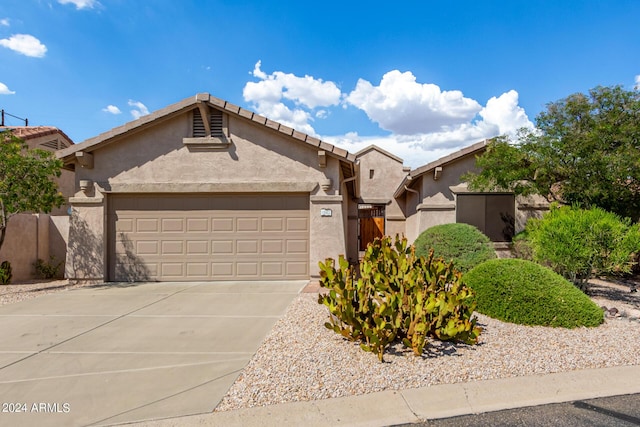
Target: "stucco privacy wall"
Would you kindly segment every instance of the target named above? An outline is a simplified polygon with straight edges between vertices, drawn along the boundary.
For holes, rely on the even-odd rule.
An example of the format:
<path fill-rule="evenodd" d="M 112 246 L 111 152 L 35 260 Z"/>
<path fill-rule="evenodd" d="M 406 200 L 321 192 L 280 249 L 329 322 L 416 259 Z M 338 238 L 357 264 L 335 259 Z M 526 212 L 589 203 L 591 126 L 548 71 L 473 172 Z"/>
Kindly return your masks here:
<path fill-rule="evenodd" d="M 7 228 L 5 240 L 0 251 L 0 261 L 8 260 L 12 265 L 13 282 L 29 280 L 35 277 L 34 263 L 39 259 L 52 263 L 64 262 L 66 255 L 66 246 L 68 238 L 68 216 L 53 216 L 46 214 L 19 214 L 10 218 Z M 60 268 L 61 276 L 64 270 Z M 50 260 L 51 255 L 54 259 Z"/>
<path fill-rule="evenodd" d="M 74 172 L 67 170 L 61 170 L 61 176 L 55 179 L 59 190 L 65 199 L 65 203 L 58 208 L 54 207 L 50 213 L 31 214 L 27 213 L 14 216 L 9 220 L 4 244 L 0 250 L 0 261 L 7 260 L 12 264 L 13 281 L 23 281 L 37 278 L 33 264 L 39 259 L 54 264 L 65 261 L 69 227 L 68 200 L 75 192 Z M 38 148 L 47 151 L 52 151 L 73 145 L 71 141 L 65 133 L 54 127 L 46 126 L 21 126 L 17 127 L 0 127 L 0 132 L 9 130 L 24 141 L 30 149 Z M 60 268 L 60 275 L 64 273 L 64 268 Z"/>
<path fill-rule="evenodd" d="M 340 193 L 341 183 L 340 160 L 327 155 L 326 166 L 320 167 L 318 150 L 251 121 L 232 115 L 228 115 L 229 146 L 215 149 L 195 149 L 185 146 L 183 139 L 191 136 L 192 111 L 186 111 L 181 114 L 163 120 L 149 127 L 125 133 L 114 142 L 91 151 L 93 158 L 93 168 L 76 167 L 76 187 L 80 188 L 80 181 L 91 180 L 88 191 L 78 191 L 71 201 L 73 206 L 67 274 L 70 279 L 108 280 L 106 268 L 107 245 L 105 219 L 110 194 L 127 193 L 263 193 L 267 192 L 294 193 L 307 192 L 310 196 L 310 273 L 317 275 L 317 261 L 326 257 L 336 257 L 347 248 L 343 212 L 349 199 Z M 321 216 L 321 209 L 331 209 L 332 216 Z M 83 258 L 97 262 L 90 263 Z"/>

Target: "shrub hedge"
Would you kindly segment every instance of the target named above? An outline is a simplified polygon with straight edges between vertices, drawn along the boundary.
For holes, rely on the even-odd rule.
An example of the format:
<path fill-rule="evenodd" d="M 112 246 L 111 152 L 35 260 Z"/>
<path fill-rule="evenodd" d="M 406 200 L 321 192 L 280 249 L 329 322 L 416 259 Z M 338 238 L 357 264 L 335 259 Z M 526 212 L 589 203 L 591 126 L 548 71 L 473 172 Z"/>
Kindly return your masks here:
<path fill-rule="evenodd" d="M 442 258 L 447 261 L 452 261 L 455 268 L 462 272 L 468 271 L 477 265 L 485 261 L 496 258 L 496 254 L 490 239 L 474 226 L 468 224 L 458 223 L 451 223 L 431 227 L 421 233 L 414 243 L 416 250 L 416 255 L 421 256 L 428 256 L 429 252 L 433 249 L 435 257 Z"/>
<path fill-rule="evenodd" d="M 640 225 L 631 223 L 629 219 L 625 219 L 599 208 L 581 209 L 565 206 L 559 208 L 554 207 L 540 219 L 532 219 L 528 221 L 524 238 L 531 249 L 532 259 L 540 264 L 548 266 L 581 288 L 586 289 L 588 280 L 595 276 L 622 274 L 630 273 L 636 256 L 640 251 Z"/>
<path fill-rule="evenodd" d="M 566 279 L 549 269 L 533 262 L 519 259 L 494 259 L 479 265 L 463 276 L 463 281 L 476 292 L 477 311 L 493 318 L 517 324 L 572 328 L 584 326 L 593 327 L 600 325 L 603 321 L 603 310 Z"/>

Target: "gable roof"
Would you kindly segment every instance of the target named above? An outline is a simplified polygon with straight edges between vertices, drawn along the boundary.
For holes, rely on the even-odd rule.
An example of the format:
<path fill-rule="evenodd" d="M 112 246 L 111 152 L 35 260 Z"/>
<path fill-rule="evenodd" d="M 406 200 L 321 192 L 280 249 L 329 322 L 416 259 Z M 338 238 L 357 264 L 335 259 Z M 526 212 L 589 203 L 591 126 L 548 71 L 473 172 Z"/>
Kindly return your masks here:
<path fill-rule="evenodd" d="M 402 164 L 404 162 L 402 158 L 399 157 L 394 155 L 387 151 L 373 144 L 355 153 L 356 158 L 360 157 L 371 151 L 376 151 Z"/>
<path fill-rule="evenodd" d="M 409 173 L 403 180 L 394 194 L 394 197 L 399 197 L 406 191 L 405 186 L 408 186 L 414 179 L 433 171 L 438 167 L 442 167 L 468 156 L 480 154 L 480 153 L 485 151 L 486 147 L 490 140 L 484 140 L 466 147 L 411 171 Z"/>
<path fill-rule="evenodd" d="M 352 164 L 356 162 L 356 156 L 345 150 L 303 133 L 221 99 L 214 97 L 207 93 L 201 93 L 173 104 L 115 128 L 68 148 L 58 151 L 57 156 L 67 163 L 73 161 L 76 153 L 81 152 L 89 153 L 109 144 L 116 142 L 124 137 L 191 110 L 197 108 L 200 103 L 205 103 L 228 114 L 248 120 L 271 130 L 279 132 L 289 137 L 296 141 L 324 151 L 330 155 Z"/>
<path fill-rule="evenodd" d="M 62 131 L 56 127 L 48 126 L 5 126 L 0 128 L 0 132 L 7 130 L 11 131 L 17 137 L 25 141 L 48 136 L 53 135 L 61 136 L 64 140 L 65 146 L 73 145 L 73 141 Z"/>

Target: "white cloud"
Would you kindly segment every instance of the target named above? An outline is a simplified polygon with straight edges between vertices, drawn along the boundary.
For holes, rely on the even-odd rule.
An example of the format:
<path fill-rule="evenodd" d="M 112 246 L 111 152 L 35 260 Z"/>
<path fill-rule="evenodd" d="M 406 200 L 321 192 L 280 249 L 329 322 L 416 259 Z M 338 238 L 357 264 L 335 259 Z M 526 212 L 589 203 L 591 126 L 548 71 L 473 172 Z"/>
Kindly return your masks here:
<path fill-rule="evenodd" d="M 342 93 L 334 82 L 326 81 L 307 75 L 300 77 L 293 74 L 276 71 L 271 74 L 267 74 L 261 70 L 261 61 L 258 61 L 255 65 L 252 75 L 260 80 L 256 82 L 248 82 L 243 89 L 243 96 L 246 102 L 252 102 L 258 112 L 272 119 L 310 134 L 316 134 L 309 122 L 313 120 L 313 114 L 305 109 L 313 110 L 318 107 L 326 107 L 340 104 Z M 314 115 L 318 118 L 323 118 L 327 114 L 321 110 Z M 288 100 L 291 104 L 287 105 Z"/>
<path fill-rule="evenodd" d="M 322 137 L 327 141 L 335 144 L 351 152 L 355 152 L 370 145 L 375 144 L 405 160 L 405 165 L 415 168 L 435 160 L 443 156 L 477 142 L 503 134 L 514 135 L 521 127 L 534 128 L 533 124 L 528 118 L 523 108 L 518 105 L 518 93 L 512 90 L 497 97 L 492 97 L 478 113 L 480 119 L 467 121 L 453 126 L 442 126 L 439 131 L 431 132 L 418 132 L 410 135 L 404 134 L 395 134 L 385 137 L 361 137 L 356 134 L 348 134 L 344 136 L 336 136 Z M 395 110 L 390 110 L 392 115 Z"/>
<path fill-rule="evenodd" d="M 64 5 L 69 4 L 74 4 L 77 10 L 86 9 L 91 9 L 101 4 L 96 0 L 58 0 L 58 3 Z"/>
<path fill-rule="evenodd" d="M 15 51 L 21 54 L 32 57 L 44 57 L 47 50 L 46 46 L 33 36 L 26 34 L 16 34 L 7 39 L 0 39 L 0 45 Z"/>
<path fill-rule="evenodd" d="M 387 136 L 363 136 L 355 132 L 339 135 L 322 136 L 322 139 L 353 152 L 374 144 L 405 159 L 405 164 L 415 168 L 479 141 L 503 134 L 513 135 L 522 127 L 534 128 L 523 108 L 518 105 L 518 93 L 514 90 L 492 97 L 483 106 L 476 100 L 466 97 L 459 90 L 443 91 L 436 84 L 419 83 L 413 73 L 394 70 L 386 73 L 376 87 L 362 78 L 348 95 L 342 94 L 335 83 L 327 82 L 308 76 L 300 77 L 278 71 L 268 74 L 263 71 L 259 60 L 250 74 L 260 81 L 245 84 L 243 94 L 245 100 L 252 103 L 258 112 L 274 120 L 311 135 L 318 136 L 310 123 L 332 116 L 333 107 L 340 105 L 344 108 L 352 106 L 362 110 L 379 128 L 392 132 Z"/>
<path fill-rule="evenodd" d="M 9 18 L 2 18 L 4 19 L 0 19 L 0 26 L 10 26 L 10 22 Z"/>
<path fill-rule="evenodd" d="M 121 114 L 121 110 L 116 106 L 112 105 L 108 105 L 108 106 L 102 109 L 102 111 L 112 114 L 116 115 Z"/>
<path fill-rule="evenodd" d="M 11 91 L 4 83 L 0 82 L 0 95 L 10 95 L 15 94 L 15 91 Z"/>
<path fill-rule="evenodd" d="M 475 117 L 482 107 L 473 99 L 465 98 L 461 91 L 442 91 L 437 85 L 417 83 L 414 75 L 410 72 L 402 73 L 396 69 L 385 74 L 382 78 L 379 86 L 373 86 L 370 82 L 360 79 L 355 88 L 346 98 L 347 102 L 364 111 L 370 119 L 378 124 L 382 128 L 403 135 L 440 131 L 445 128 L 466 123 Z"/>
<path fill-rule="evenodd" d="M 134 119 L 137 119 L 145 115 L 149 115 L 149 110 L 142 102 L 130 100 L 128 102 L 129 107 L 130 106 L 134 108 L 130 111 Z"/>
<path fill-rule="evenodd" d="M 636 90 L 640 90 L 640 75 L 636 75 L 635 78 L 635 88 Z"/>
<path fill-rule="evenodd" d="M 518 129 L 525 127 L 530 128 L 535 127 L 529 119 L 524 109 L 518 105 L 519 95 L 515 90 L 511 90 L 498 97 L 493 97 L 489 99 L 485 107 L 480 111 L 479 115 L 483 118 L 483 122 L 487 125 L 491 125 L 495 126 L 500 134 L 509 134 L 514 135 Z"/>

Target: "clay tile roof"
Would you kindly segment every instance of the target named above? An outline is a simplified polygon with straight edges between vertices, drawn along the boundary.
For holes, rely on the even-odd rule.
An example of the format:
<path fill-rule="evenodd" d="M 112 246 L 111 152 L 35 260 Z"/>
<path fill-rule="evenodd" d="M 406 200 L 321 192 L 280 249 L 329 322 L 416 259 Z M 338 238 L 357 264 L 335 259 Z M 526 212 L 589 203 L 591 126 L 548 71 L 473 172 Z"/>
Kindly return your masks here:
<path fill-rule="evenodd" d="M 9 126 L 5 127 L 1 127 L 0 131 L 5 129 L 10 130 L 18 137 L 24 140 L 27 140 L 49 135 L 59 134 L 71 142 L 73 141 L 63 132 L 59 129 L 55 127 L 49 126 Z"/>

